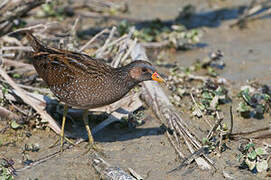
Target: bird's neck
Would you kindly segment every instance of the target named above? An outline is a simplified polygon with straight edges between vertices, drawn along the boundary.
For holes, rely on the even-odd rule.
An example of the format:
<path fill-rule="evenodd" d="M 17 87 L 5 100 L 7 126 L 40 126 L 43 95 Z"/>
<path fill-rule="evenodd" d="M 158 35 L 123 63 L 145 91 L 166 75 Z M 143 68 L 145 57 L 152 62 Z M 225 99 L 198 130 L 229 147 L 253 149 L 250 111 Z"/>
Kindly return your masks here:
<path fill-rule="evenodd" d="M 133 88 L 136 84 L 137 84 L 139 83 L 135 81 L 130 75 L 129 71 L 130 71 L 129 67 L 123 66 L 125 67 L 117 68 L 115 70 L 115 75 L 113 77 L 115 83 L 121 87 L 127 90 L 128 91 Z"/>

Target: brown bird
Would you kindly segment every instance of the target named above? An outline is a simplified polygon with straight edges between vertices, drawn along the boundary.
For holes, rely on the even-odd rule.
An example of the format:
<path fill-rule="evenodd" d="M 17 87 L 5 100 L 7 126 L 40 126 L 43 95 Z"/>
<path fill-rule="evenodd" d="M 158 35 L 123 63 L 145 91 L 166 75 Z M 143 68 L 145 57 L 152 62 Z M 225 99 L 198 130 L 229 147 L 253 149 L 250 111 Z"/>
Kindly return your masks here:
<path fill-rule="evenodd" d="M 119 100 L 129 92 L 134 86 L 143 81 L 152 80 L 160 82 L 164 81 L 156 72 L 154 67 L 149 62 L 140 60 L 135 61 L 125 66 L 117 68 L 114 68 L 108 65 L 103 61 L 84 54 L 49 47 L 44 45 L 33 35 L 31 31 L 23 31 L 31 45 L 34 51 L 33 54 L 33 64 L 38 74 L 47 84 L 50 89 L 59 100 L 65 103 L 60 137 L 61 143 L 61 152 L 63 149 L 64 129 L 67 112 L 69 106 L 75 107 L 80 109 L 84 109 L 83 118 L 88 135 L 90 144 L 93 148 L 94 143 L 90 128 L 88 123 L 88 119 L 87 115 L 88 109 L 95 108 L 110 104 Z"/>

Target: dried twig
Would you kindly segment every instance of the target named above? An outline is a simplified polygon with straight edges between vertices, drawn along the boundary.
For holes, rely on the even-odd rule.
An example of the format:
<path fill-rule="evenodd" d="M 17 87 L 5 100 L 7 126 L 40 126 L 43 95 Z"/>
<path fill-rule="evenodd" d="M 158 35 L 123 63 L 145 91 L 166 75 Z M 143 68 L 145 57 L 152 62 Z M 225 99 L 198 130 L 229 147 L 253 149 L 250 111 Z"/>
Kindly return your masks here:
<path fill-rule="evenodd" d="M 230 106 L 230 116 L 231 124 L 230 129 L 228 135 L 231 136 L 233 128 L 233 119 L 234 119 L 232 110 L 232 106 Z"/>
<path fill-rule="evenodd" d="M 108 33 L 109 31 L 109 29 L 104 29 L 104 30 L 98 33 L 91 39 L 83 46 L 79 49 L 79 52 L 81 52 L 85 49 L 92 43 L 100 36 L 105 33 Z"/>
<path fill-rule="evenodd" d="M 135 30 L 135 28 L 131 28 L 128 35 L 127 34 L 127 38 L 120 47 L 118 52 L 111 64 L 111 66 L 116 67 L 122 62 L 120 61 L 127 57 L 125 57 L 123 56 L 125 56 L 125 52 L 128 48 L 131 43 L 130 42 L 131 36 L 132 38 L 133 33 Z M 130 51 L 133 49 L 129 48 Z M 127 52 L 126 54 L 128 55 Z M 124 58 L 122 58 L 122 57 L 124 57 Z M 129 53 L 130 55 L 130 52 Z"/>
<path fill-rule="evenodd" d="M 116 28 L 117 27 L 113 26 L 110 32 L 109 36 L 106 40 L 103 46 L 100 48 L 99 49 L 96 53 L 96 57 L 99 58 L 101 58 L 102 57 L 104 52 L 108 46 L 109 43 L 113 37 L 116 30 Z"/>
<path fill-rule="evenodd" d="M 212 135 L 213 135 L 214 131 L 216 131 L 216 129 L 217 129 L 220 124 L 221 126 L 221 123 L 223 119 L 223 118 L 218 117 L 216 122 L 213 126 L 211 130 L 209 132 L 207 136 L 207 138 L 209 141 Z M 217 110 L 216 113 L 217 114 L 218 114 Z"/>
<path fill-rule="evenodd" d="M 106 48 L 106 49 L 115 45 L 121 42 L 122 41 L 127 39 L 128 37 L 128 35 L 123 35 L 123 36 L 115 40 L 110 43 L 109 42 Z M 100 49 L 98 49 L 96 53 L 99 52 Z"/>
<path fill-rule="evenodd" d="M 134 178 L 123 170 L 117 167 L 115 167 L 111 165 L 104 160 L 96 153 L 94 153 L 94 157 L 91 157 L 91 163 L 97 172 L 101 175 L 101 179 L 119 180 L 137 180 Z"/>
<path fill-rule="evenodd" d="M 138 180 L 143 180 L 143 178 L 136 172 L 131 168 L 128 168 L 129 171 L 132 176 L 133 176 Z"/>
<path fill-rule="evenodd" d="M 211 127 L 211 123 L 205 116 L 200 109 L 197 103 L 194 98 L 193 94 L 190 92 L 190 96 L 197 109 L 197 110 L 201 115 L 207 124 Z"/>
<path fill-rule="evenodd" d="M 21 118 L 19 116 L 12 112 L 8 110 L 3 107 L 0 106 L 0 118 L 1 120 L 6 119 L 14 120 L 18 120 Z"/>
<path fill-rule="evenodd" d="M 231 27 L 238 26 L 242 27 L 249 21 L 251 21 L 259 19 L 262 17 L 269 15 L 270 15 L 271 11 L 271 7 L 270 2 L 271 4 L 270 0 L 259 1 L 257 0 L 252 0 L 250 4 L 246 9 L 242 15 L 236 22 L 231 25 Z"/>
<path fill-rule="evenodd" d="M 179 133 L 183 138 L 187 139 L 187 144 L 190 148 L 192 154 L 195 150 L 202 148 L 200 144 L 193 136 L 189 131 L 186 124 L 176 111 L 173 105 L 172 105 L 160 86 L 156 83 L 151 81 L 143 82 L 143 96 L 142 96 L 148 105 L 151 106 L 157 117 L 165 124 L 171 124 L 171 129 L 177 133 Z M 133 50 L 131 56 L 133 60 L 139 59 L 148 60 L 144 49 L 138 43 Z M 197 162 L 200 168 L 205 169 L 211 169 L 210 162 L 213 163 L 212 161 L 205 156 L 197 158 Z M 179 136 L 176 135 L 174 141 L 179 142 Z M 177 147 L 181 145 L 173 142 L 170 144 L 176 144 Z M 174 150 L 179 151 L 178 147 Z M 193 147 L 189 145 L 193 143 Z M 182 152 L 178 153 L 182 155 Z"/>
<path fill-rule="evenodd" d="M 29 1 L 21 0 L 13 1 L 15 0 L 11 1 L 8 1 L 6 4 L 4 1 L 2 5 L 1 3 L 1 7 L 5 7 L 0 9 L 0 15 L 1 13 L 0 20 L 0 36 L 1 36 L 9 32 L 12 27 L 13 21 L 13 20 L 21 17 L 27 13 L 32 9 L 39 6 L 44 3 L 45 3 L 45 0 L 27 0 Z"/>
<path fill-rule="evenodd" d="M 24 90 L 17 86 L 17 85 L 8 75 L 1 67 L 0 69 L 0 74 L 9 84 L 12 87 L 16 90 L 19 95 L 19 96 L 25 103 L 29 105 L 33 108 L 40 114 L 41 118 L 48 122 L 49 123 L 49 127 L 53 130 L 58 134 L 60 133 L 60 129 L 59 127 L 51 116 L 37 104 L 34 102 L 28 97 L 27 96 Z"/>
<path fill-rule="evenodd" d="M 10 46 L 8 47 L 2 47 L 2 50 L 5 51 L 13 50 L 28 51 L 32 51 L 32 47 L 28 46 Z"/>

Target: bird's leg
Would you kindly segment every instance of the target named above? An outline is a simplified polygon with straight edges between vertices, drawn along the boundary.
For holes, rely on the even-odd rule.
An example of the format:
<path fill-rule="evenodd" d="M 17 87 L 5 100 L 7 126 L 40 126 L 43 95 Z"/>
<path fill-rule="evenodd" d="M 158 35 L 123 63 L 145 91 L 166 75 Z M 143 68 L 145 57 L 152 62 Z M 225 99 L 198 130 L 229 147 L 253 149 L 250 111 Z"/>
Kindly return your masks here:
<path fill-rule="evenodd" d="M 60 135 L 61 148 L 61 152 L 63 152 L 63 145 L 64 139 L 71 144 L 74 145 L 74 143 L 66 137 L 64 135 L 64 130 L 66 118 L 68 110 L 68 106 L 66 105 L 64 105 L 63 116 L 62 121 L 62 125 Z M 58 139 L 54 144 L 50 146 L 50 148 L 55 146 L 59 141 Z"/>
<path fill-rule="evenodd" d="M 68 107 L 65 103 L 64 108 L 62 122 L 62 124 L 60 136 L 61 148 L 61 152 L 63 152 L 63 146 L 64 132 L 65 123 L 68 110 Z"/>
<path fill-rule="evenodd" d="M 88 110 L 85 110 L 83 114 L 83 119 L 85 126 L 86 129 L 88 134 L 90 148 L 95 149 L 93 150 L 98 150 L 101 148 L 99 148 L 94 144 L 94 140 L 89 126 L 88 115 Z M 90 149 L 87 151 L 88 152 Z"/>

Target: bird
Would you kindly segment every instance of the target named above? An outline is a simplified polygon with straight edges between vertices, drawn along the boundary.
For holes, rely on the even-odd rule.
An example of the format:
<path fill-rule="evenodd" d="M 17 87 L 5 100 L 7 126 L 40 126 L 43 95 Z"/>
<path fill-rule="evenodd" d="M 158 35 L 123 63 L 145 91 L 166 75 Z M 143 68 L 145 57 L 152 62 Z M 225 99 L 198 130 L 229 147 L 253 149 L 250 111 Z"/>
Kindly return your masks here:
<path fill-rule="evenodd" d="M 164 82 L 164 80 L 156 71 L 155 67 L 149 62 L 142 60 L 136 60 L 124 66 L 115 68 L 107 64 L 105 60 L 95 58 L 83 53 L 79 53 L 47 46 L 34 35 L 32 30 L 25 30 L 21 32 L 25 35 L 33 50 L 31 53 L 31 57 L 33 65 L 38 74 L 45 82 L 49 88 L 60 101 L 64 103 L 64 107 L 60 137 L 61 153 L 63 150 L 63 144 L 64 138 L 70 142 L 64 135 L 64 130 L 67 113 L 69 107 L 72 107 L 84 110 L 83 115 L 83 119 L 86 130 L 87 131 L 89 144 L 95 149 L 94 141 L 88 121 L 88 109 L 100 107 L 116 102 L 126 95 L 129 91 L 139 83 L 144 81 L 153 80 L 159 82 Z"/>

